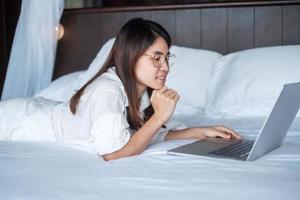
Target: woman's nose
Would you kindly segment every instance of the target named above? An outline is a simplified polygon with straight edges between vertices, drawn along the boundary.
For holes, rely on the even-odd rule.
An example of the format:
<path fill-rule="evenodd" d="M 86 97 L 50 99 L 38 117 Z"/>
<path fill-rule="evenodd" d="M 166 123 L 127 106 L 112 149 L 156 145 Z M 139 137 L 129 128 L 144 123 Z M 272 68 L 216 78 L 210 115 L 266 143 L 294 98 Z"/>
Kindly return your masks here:
<path fill-rule="evenodd" d="M 169 66 L 167 62 L 166 61 L 164 62 L 163 63 L 160 67 L 160 69 L 165 71 L 168 72 L 169 70 Z"/>

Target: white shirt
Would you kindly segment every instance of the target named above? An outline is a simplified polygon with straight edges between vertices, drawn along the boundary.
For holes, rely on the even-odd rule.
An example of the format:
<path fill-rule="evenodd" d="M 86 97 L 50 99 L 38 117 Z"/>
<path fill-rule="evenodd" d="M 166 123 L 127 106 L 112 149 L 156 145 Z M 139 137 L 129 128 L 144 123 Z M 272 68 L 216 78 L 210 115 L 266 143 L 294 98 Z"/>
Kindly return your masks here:
<path fill-rule="evenodd" d="M 82 95 L 75 115 L 72 114 L 69 107 L 69 102 L 59 105 L 54 109 L 53 116 L 53 123 L 54 131 L 58 140 L 69 141 L 84 141 L 92 145 L 93 151 L 100 155 L 108 154 L 119 150 L 126 145 L 134 131 L 130 129 L 127 120 L 126 106 L 128 108 L 128 99 L 123 85 L 114 68 L 111 68 L 99 77 L 85 89 L 84 94 Z M 162 142 L 169 130 L 176 130 L 186 128 L 183 124 L 175 122 L 166 122 L 166 128 L 161 128 L 152 139 L 151 143 Z M 140 114 L 143 115 L 143 111 L 150 105 L 150 99 L 146 91 L 141 98 L 140 107 Z"/>

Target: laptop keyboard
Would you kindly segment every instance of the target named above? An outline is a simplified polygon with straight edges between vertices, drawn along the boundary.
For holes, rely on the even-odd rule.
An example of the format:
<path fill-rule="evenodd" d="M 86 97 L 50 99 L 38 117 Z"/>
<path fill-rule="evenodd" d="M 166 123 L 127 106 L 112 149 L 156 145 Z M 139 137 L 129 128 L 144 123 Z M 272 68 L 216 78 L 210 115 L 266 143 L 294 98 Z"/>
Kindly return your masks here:
<path fill-rule="evenodd" d="M 254 143 L 254 141 L 246 140 L 245 140 L 241 142 L 240 143 L 228 146 L 226 146 L 222 148 L 215 151 L 210 152 L 209 154 L 211 154 L 221 156 L 232 157 L 236 158 L 240 158 L 250 153 L 251 150 Z"/>

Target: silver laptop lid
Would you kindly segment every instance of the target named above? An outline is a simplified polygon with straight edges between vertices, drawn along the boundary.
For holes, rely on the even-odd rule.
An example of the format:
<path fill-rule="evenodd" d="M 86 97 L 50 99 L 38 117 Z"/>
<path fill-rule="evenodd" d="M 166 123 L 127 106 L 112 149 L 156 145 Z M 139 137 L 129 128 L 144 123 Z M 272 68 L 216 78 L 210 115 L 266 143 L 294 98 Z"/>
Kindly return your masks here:
<path fill-rule="evenodd" d="M 283 89 L 272 110 L 271 113 L 265 122 L 261 130 L 247 159 L 247 160 L 251 161 L 255 159 L 280 146 L 285 136 L 297 113 L 300 106 L 300 82 L 294 83 L 284 85 Z"/>

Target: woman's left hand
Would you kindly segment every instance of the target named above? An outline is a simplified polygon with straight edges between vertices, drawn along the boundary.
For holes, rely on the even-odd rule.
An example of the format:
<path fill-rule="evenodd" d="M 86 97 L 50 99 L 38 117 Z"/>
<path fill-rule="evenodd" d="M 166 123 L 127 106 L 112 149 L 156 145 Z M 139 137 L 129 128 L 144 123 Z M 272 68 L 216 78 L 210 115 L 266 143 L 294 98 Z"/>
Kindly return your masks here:
<path fill-rule="evenodd" d="M 222 125 L 218 126 L 212 126 L 200 127 L 199 126 L 198 131 L 195 132 L 194 138 L 198 139 L 202 139 L 208 137 L 219 137 L 227 139 L 241 139 L 241 136 L 233 130 L 229 128 Z"/>

